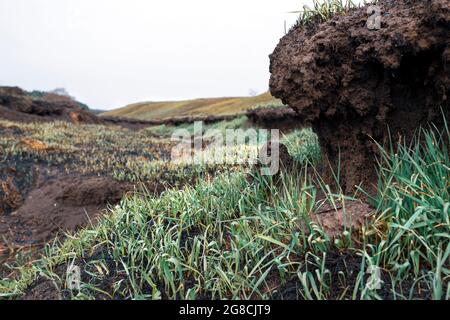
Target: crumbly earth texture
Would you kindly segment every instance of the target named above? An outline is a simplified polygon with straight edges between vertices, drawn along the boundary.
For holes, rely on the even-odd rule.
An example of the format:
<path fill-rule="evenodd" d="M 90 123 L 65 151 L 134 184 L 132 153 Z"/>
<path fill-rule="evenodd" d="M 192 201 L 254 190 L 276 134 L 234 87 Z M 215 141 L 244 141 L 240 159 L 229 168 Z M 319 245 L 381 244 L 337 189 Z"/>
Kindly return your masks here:
<path fill-rule="evenodd" d="M 385 143 L 390 135 L 395 142 L 399 139 L 410 140 L 419 126 L 426 126 L 431 123 L 443 127 L 443 113 L 449 119 L 450 71 L 450 0 L 400 0 L 394 1 L 382 0 L 379 4 L 381 11 L 381 29 L 371 31 L 366 24 L 369 18 L 367 8 L 353 9 L 345 15 L 340 15 L 325 23 L 294 28 L 280 42 L 271 57 L 271 73 L 270 88 L 273 95 L 296 110 L 303 124 L 312 125 L 320 138 L 322 149 L 334 167 L 341 163 L 341 184 L 346 192 L 351 192 L 361 183 L 370 190 L 376 179 L 375 160 L 379 150 L 374 141 Z"/>

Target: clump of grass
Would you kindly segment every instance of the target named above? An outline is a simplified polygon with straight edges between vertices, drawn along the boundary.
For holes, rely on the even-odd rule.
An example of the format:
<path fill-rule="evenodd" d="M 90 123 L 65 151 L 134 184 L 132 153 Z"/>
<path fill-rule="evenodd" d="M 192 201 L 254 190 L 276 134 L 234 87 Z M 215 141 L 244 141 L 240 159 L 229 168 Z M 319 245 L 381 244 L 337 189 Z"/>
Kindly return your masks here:
<path fill-rule="evenodd" d="M 144 132 L 157 137 L 170 137 L 175 129 L 174 128 L 176 127 L 165 125 L 167 124 L 161 124 L 163 125 L 158 125 L 152 126 L 148 128 L 144 129 Z"/>
<path fill-rule="evenodd" d="M 261 109 L 272 109 L 283 108 L 287 107 L 281 100 L 277 100 L 272 102 L 271 103 L 259 104 L 253 107 L 255 108 L 252 109 L 256 110 Z"/>
<path fill-rule="evenodd" d="M 447 127 L 443 133 L 435 129 L 420 130 L 415 141 L 410 145 L 400 144 L 395 152 L 394 148 L 387 150 L 380 147 L 381 153 L 378 194 L 373 200 L 380 214 L 377 218 L 378 235 L 382 241 L 377 245 L 369 245 L 370 253 L 364 254 L 372 264 L 392 270 L 392 282 L 401 283 L 407 280 L 415 281 L 417 290 L 425 284 L 430 287 L 433 299 L 450 299 L 450 286 L 446 292 L 443 283 L 448 283 L 450 279 L 450 176 L 450 165 L 449 148 L 450 134 Z"/>
<path fill-rule="evenodd" d="M 282 137 L 282 141 L 287 147 L 289 152 L 294 159 L 296 161 L 301 164 L 305 164 L 308 162 L 312 163 L 316 163 L 320 160 L 321 156 L 321 152 L 320 147 L 318 136 L 310 129 L 306 129 L 298 130 L 298 129 Z"/>
<path fill-rule="evenodd" d="M 297 23 L 294 27 L 305 26 L 316 23 L 320 23 L 329 21 L 335 16 L 344 14 L 350 10 L 359 7 L 360 5 L 351 0 L 313 0 L 313 6 L 311 7 L 305 5 L 302 11 L 296 11 L 292 13 L 300 14 Z M 362 5 L 373 4 L 378 1 L 365 0 Z"/>

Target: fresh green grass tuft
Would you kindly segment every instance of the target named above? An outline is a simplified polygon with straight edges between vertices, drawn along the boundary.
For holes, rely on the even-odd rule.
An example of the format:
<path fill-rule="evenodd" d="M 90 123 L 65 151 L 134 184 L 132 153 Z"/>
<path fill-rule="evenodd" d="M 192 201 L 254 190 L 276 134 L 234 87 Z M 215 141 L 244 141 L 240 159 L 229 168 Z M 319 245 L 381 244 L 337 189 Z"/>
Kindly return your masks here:
<path fill-rule="evenodd" d="M 304 164 L 308 162 L 312 163 L 316 163 L 320 160 L 321 156 L 321 152 L 320 147 L 318 136 L 310 129 L 304 129 L 300 130 L 296 130 L 288 134 L 283 137 L 282 141 L 287 147 L 289 152 L 294 159 L 296 161 L 301 164 Z"/>
<path fill-rule="evenodd" d="M 302 11 L 296 11 L 292 13 L 300 14 L 299 18 L 295 27 L 302 26 L 306 26 L 315 23 L 319 23 L 326 22 L 330 20 L 335 16 L 344 14 L 350 10 L 356 8 L 360 7 L 360 5 L 351 0 L 313 0 L 313 6 L 311 7 L 305 5 Z M 376 3 L 378 1 L 364 0 L 363 5 Z"/>
<path fill-rule="evenodd" d="M 450 136 L 448 128 L 442 133 L 435 129 L 427 130 L 420 130 L 416 139 L 412 145 L 399 145 L 397 150 L 386 150 L 380 147 L 382 151 L 379 174 L 380 178 L 377 197 L 373 200 L 380 214 L 377 218 L 377 223 L 382 241 L 377 245 L 370 246 L 372 253 L 368 255 L 371 261 L 384 268 L 394 270 L 392 274 L 392 281 L 402 283 L 407 279 L 416 281 L 418 285 L 422 281 L 426 283 L 431 290 L 431 299 L 450 299 L 450 287 L 444 292 L 442 284 L 450 280 L 450 168 L 449 146 Z"/>

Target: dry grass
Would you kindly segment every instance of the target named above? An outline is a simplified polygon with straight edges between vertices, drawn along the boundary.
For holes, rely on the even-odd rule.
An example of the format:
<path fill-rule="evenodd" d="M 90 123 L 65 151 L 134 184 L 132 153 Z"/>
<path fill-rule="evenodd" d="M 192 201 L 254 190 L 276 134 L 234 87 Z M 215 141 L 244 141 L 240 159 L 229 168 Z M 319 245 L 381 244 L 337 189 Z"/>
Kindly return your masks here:
<path fill-rule="evenodd" d="M 104 113 L 105 116 L 111 116 L 126 117 L 146 120 L 155 119 L 165 119 L 190 116 L 231 115 L 243 113 L 248 110 L 261 105 L 276 104 L 281 104 L 278 100 L 274 98 L 269 93 L 265 93 L 255 97 L 216 98 L 191 100 L 185 101 L 163 102 L 148 102 L 133 104 L 123 108 Z"/>

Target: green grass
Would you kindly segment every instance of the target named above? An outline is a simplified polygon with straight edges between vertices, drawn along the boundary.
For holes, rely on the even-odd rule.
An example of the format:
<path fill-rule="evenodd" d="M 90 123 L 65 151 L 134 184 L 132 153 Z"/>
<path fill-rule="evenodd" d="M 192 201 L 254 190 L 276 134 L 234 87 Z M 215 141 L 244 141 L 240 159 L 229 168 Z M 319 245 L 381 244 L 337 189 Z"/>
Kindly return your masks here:
<path fill-rule="evenodd" d="M 252 127 L 248 120 L 247 116 L 242 116 L 232 120 L 224 121 L 220 121 L 215 123 L 209 124 L 202 123 L 202 134 L 204 134 L 209 130 L 217 130 L 225 136 L 227 130 L 248 129 Z M 162 124 L 164 125 L 151 126 L 143 131 L 156 137 L 171 138 L 174 133 L 178 130 L 186 130 L 192 135 L 194 135 L 195 123 L 187 123 L 174 126 L 168 125 Z"/>
<path fill-rule="evenodd" d="M 376 245 L 368 245 L 370 252 L 367 257 L 372 263 L 394 271 L 391 278 L 394 283 L 401 283 L 410 277 L 418 282 L 423 282 L 431 291 L 431 299 L 450 299 L 450 286 L 446 292 L 443 283 L 449 284 L 450 276 L 450 217 L 450 162 L 448 144 L 450 140 L 450 134 L 447 127 L 445 132 L 441 133 L 434 129 L 428 131 L 421 129 L 415 142 L 412 146 L 400 145 L 397 151 L 391 150 L 382 152 L 380 172 L 379 192 L 374 201 L 380 214 L 377 218 L 378 232 L 383 241 Z"/>
<path fill-rule="evenodd" d="M 432 130 L 423 130 L 415 143 L 409 146 L 399 144 L 398 151 L 381 149 L 379 193 L 372 200 L 377 208 L 374 222 L 358 234 L 343 230 L 342 237 L 332 239 L 310 219 L 315 213 L 325 190 L 329 203 L 346 202 L 354 200 L 332 192 L 313 176 L 309 176 L 307 168 L 295 175 L 281 174 L 281 186 L 270 178 L 257 176 L 251 178 L 243 172 L 224 173 L 212 180 L 205 180 L 181 190 L 169 190 L 159 197 L 144 193 L 126 199 L 98 224 L 72 236 L 62 244 L 49 245 L 45 257 L 30 268 L 21 267 L 21 276 L 15 281 L 0 281 L 0 298 L 19 298 L 27 287 L 38 277 L 52 280 L 65 298 L 82 299 L 102 298 L 151 299 L 231 299 L 278 298 L 287 289 L 291 289 L 289 298 L 310 299 L 450 299 L 449 278 L 450 233 L 449 212 L 450 202 L 449 191 L 450 163 L 448 149 L 449 133 Z M 65 288 L 64 273 L 66 266 L 73 262 L 82 267 L 85 273 L 81 292 L 70 292 Z M 368 287 L 368 271 L 376 267 L 380 269 L 383 282 L 381 291 Z M 306 225 L 306 229 L 299 227 L 300 220 Z M 303 136 L 297 132 L 289 138 Z"/>
<path fill-rule="evenodd" d="M 337 15 L 342 15 L 348 12 L 349 10 L 360 7 L 360 5 L 355 3 L 357 1 L 347 0 L 313 0 L 313 6 L 311 7 L 305 5 L 301 11 L 296 11 L 292 13 L 300 14 L 297 23 L 295 27 L 302 26 L 306 26 L 315 23 L 319 23 L 326 22 L 330 20 Z M 378 0 L 365 0 L 362 5 L 373 4 Z"/>
<path fill-rule="evenodd" d="M 306 129 L 300 130 L 298 129 L 286 135 L 282 138 L 282 142 L 287 146 L 289 152 L 294 159 L 296 161 L 301 164 L 304 164 L 308 162 L 312 163 L 316 163 L 320 160 L 321 156 L 321 152 L 318 137 L 311 129 Z"/>

